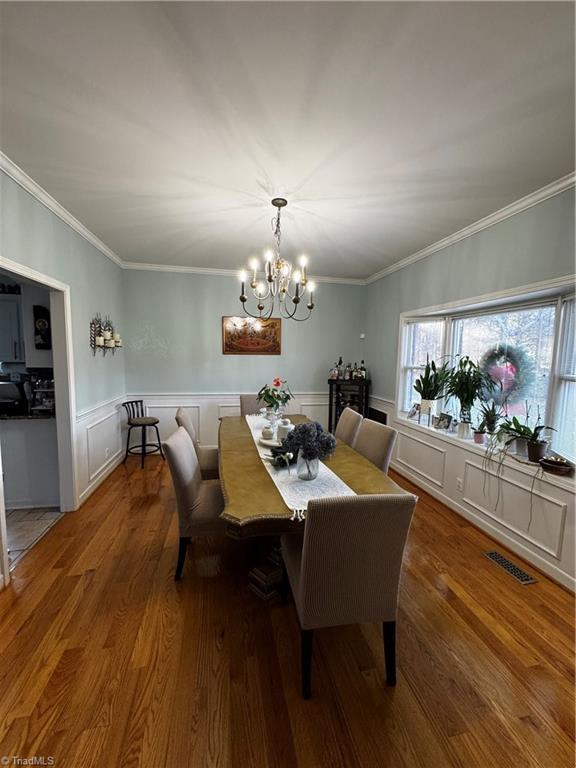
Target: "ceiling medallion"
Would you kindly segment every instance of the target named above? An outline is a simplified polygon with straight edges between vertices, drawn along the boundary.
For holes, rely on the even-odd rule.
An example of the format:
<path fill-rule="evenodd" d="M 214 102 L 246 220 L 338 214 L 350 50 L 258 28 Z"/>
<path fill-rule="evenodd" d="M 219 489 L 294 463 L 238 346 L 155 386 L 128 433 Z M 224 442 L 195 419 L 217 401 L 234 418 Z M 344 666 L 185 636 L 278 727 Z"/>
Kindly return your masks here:
<path fill-rule="evenodd" d="M 260 264 L 258 258 L 251 258 L 250 263 L 251 279 L 249 285 L 256 304 L 255 313 L 247 307 L 248 299 L 245 290 L 247 278 L 247 270 L 242 270 L 239 275 L 241 282 L 241 294 L 239 298 L 245 313 L 251 317 L 267 319 L 271 317 L 276 306 L 281 317 L 298 321 L 308 320 L 315 306 L 314 299 L 315 284 L 307 278 L 307 257 L 303 255 L 299 257 L 299 269 L 294 269 L 290 262 L 282 258 L 280 253 L 281 239 L 281 210 L 289 203 L 283 198 L 274 198 L 271 202 L 277 210 L 277 214 L 272 220 L 272 229 L 275 242 L 274 250 L 269 250 L 264 253 L 264 264 L 265 272 L 264 279 L 259 279 L 258 275 Z M 297 317 L 300 306 L 306 306 L 307 314 Z"/>

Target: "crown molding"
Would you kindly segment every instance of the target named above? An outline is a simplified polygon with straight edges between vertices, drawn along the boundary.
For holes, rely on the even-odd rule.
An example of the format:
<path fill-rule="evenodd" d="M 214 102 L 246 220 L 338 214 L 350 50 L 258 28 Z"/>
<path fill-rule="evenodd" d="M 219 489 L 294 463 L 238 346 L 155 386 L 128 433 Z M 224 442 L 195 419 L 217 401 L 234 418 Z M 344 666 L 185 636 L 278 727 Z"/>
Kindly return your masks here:
<path fill-rule="evenodd" d="M 443 249 L 567 190 L 576 185 L 576 173 L 571 173 L 543 187 L 478 221 L 377 272 L 366 278 L 345 278 L 325 276 L 313 276 L 314 282 L 353 285 L 367 285 L 423 259 L 436 252 Z M 122 269 L 129 270 L 152 271 L 227 277 L 237 277 L 237 270 L 221 269 L 186 266 L 128 262 L 122 259 L 77 219 L 6 155 L 0 151 L 0 169 L 68 225 L 88 242 Z"/>
<path fill-rule="evenodd" d="M 575 186 L 576 182 L 576 173 L 571 173 L 541 188 L 468 226 L 383 269 L 367 278 L 364 284 L 370 284 L 388 275 L 423 259 L 434 253 L 458 242 L 530 208 Z"/>
<path fill-rule="evenodd" d="M 0 169 L 51 211 L 93 246 L 117 265 L 123 267 L 123 260 L 89 230 L 17 165 L 0 150 Z"/>
<path fill-rule="evenodd" d="M 189 274 L 195 274 L 209 276 L 231 277 L 238 278 L 238 270 L 209 268 L 186 266 L 155 264 L 132 262 L 123 262 L 122 267 L 127 270 L 166 272 Z M 325 283 L 353 285 L 366 285 L 366 280 L 363 278 L 344 278 L 324 276 L 309 275 L 310 279 L 317 283 Z"/>

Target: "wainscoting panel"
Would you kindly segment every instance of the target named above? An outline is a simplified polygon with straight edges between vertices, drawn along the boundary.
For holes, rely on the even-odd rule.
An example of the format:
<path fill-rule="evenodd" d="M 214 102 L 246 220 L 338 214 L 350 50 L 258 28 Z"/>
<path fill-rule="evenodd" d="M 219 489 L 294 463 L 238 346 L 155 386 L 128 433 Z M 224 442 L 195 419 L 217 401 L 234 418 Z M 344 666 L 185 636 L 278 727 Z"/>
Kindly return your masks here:
<path fill-rule="evenodd" d="M 541 491 L 538 482 L 533 484 L 520 482 L 510 478 L 504 473 L 500 476 L 494 471 L 471 461 L 465 461 L 463 501 L 483 514 L 496 520 L 502 525 L 524 538 L 540 549 L 556 558 L 560 558 L 567 508 L 567 504 Z"/>
<path fill-rule="evenodd" d="M 122 460 L 125 443 L 124 413 L 121 404 L 126 398 L 122 396 L 103 403 L 76 415 L 76 429 L 75 452 L 77 493 L 81 504 L 88 497 L 117 465 Z"/>
<path fill-rule="evenodd" d="M 371 397 L 371 406 L 388 414 L 389 424 L 398 430 L 399 435 L 392 463 L 393 468 L 510 549 L 573 591 L 575 587 L 575 549 L 576 533 L 574 479 L 537 474 L 536 466 L 521 463 L 510 456 L 506 457 L 499 472 L 502 477 L 497 479 L 497 465 L 495 461 L 485 467 L 485 449 L 471 441 L 440 433 L 397 416 L 392 400 Z"/>
<path fill-rule="evenodd" d="M 406 432 L 400 431 L 398 437 L 396 461 L 440 488 L 444 486 L 445 459 L 446 451 Z"/>
<path fill-rule="evenodd" d="M 121 451 L 121 424 L 119 411 L 116 409 L 86 427 L 88 478 L 92 482 Z"/>

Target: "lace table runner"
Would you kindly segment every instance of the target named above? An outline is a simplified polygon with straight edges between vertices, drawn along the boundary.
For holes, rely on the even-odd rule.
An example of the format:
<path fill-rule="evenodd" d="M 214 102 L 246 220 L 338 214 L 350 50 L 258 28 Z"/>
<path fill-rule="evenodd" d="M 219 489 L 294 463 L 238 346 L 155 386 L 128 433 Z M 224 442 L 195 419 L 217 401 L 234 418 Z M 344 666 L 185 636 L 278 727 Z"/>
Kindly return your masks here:
<path fill-rule="evenodd" d="M 332 471 L 323 462 L 319 462 L 319 472 L 317 478 L 313 480 L 299 480 L 296 471 L 296 465 L 286 468 L 276 469 L 264 458 L 270 455 L 270 449 L 259 444 L 262 428 L 268 424 L 262 416 L 248 415 L 244 418 L 248 424 L 258 452 L 268 472 L 275 484 L 285 503 L 295 516 L 302 517 L 307 509 L 308 501 L 325 497 L 350 496 L 356 495 L 354 491 L 348 486 Z"/>

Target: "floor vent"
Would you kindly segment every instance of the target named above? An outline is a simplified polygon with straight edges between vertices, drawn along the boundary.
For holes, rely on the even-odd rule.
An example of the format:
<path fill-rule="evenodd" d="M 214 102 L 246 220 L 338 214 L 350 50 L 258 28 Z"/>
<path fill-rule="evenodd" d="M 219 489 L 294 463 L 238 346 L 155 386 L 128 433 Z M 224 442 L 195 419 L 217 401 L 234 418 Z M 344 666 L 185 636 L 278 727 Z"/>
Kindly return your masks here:
<path fill-rule="evenodd" d="M 486 556 L 507 572 L 523 585 L 537 583 L 536 579 L 513 563 L 497 551 L 491 551 L 484 554 Z"/>

